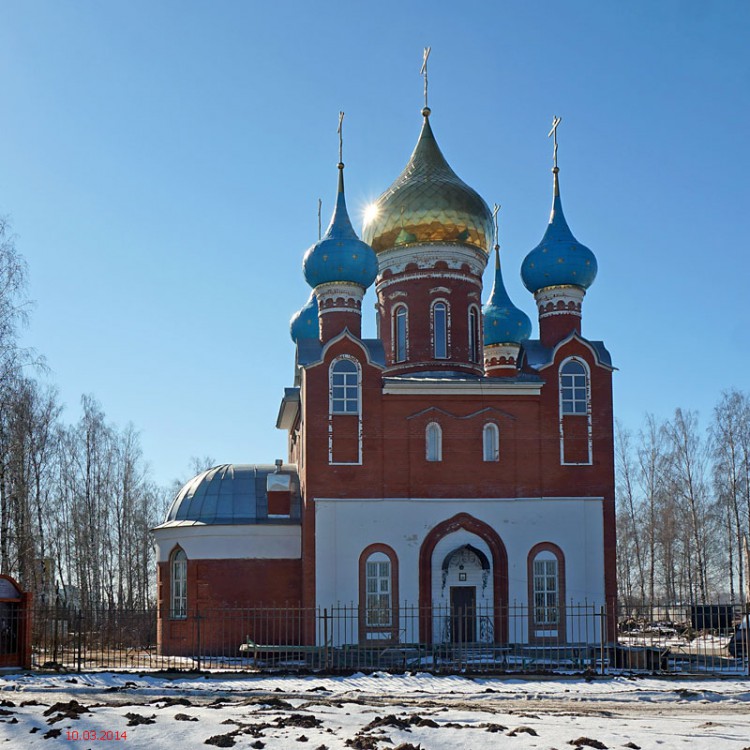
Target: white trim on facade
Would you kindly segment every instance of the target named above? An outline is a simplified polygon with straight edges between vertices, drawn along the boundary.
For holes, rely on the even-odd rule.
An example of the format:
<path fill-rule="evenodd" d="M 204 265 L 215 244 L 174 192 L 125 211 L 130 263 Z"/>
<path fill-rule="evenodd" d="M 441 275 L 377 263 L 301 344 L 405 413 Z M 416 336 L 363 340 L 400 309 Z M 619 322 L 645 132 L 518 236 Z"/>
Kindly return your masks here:
<path fill-rule="evenodd" d="M 514 382 L 502 382 L 460 381 L 454 382 L 446 381 L 442 382 L 416 379 L 395 381 L 386 377 L 384 380 L 383 395 L 464 395 L 468 396 L 487 395 L 539 396 L 544 383 Z"/>
<path fill-rule="evenodd" d="M 592 417 L 591 394 L 591 373 L 589 365 L 583 358 L 573 355 L 564 359 L 560 364 L 558 370 L 558 407 L 560 454 L 560 466 L 588 466 L 593 464 Z M 562 370 L 567 363 L 572 361 L 581 364 L 585 371 L 586 377 L 586 414 L 563 414 L 561 382 Z M 582 418 L 585 416 L 587 425 L 587 438 L 588 460 L 583 462 L 565 462 L 565 453 L 564 417 Z"/>
<path fill-rule="evenodd" d="M 301 559 L 301 526 L 294 524 L 256 524 L 214 525 L 200 524 L 188 525 L 176 524 L 172 526 L 154 529 L 157 562 L 167 562 L 174 547 L 178 545 L 183 549 L 189 560 L 214 559 Z"/>

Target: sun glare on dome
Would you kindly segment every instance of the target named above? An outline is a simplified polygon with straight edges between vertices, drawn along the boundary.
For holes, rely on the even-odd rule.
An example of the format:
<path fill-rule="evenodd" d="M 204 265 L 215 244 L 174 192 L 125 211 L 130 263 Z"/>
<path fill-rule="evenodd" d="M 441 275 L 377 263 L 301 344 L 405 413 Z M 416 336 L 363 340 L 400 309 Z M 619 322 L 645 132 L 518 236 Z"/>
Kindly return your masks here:
<path fill-rule="evenodd" d="M 377 216 L 379 212 L 379 208 L 377 203 L 371 203 L 365 207 L 363 221 L 364 226 L 369 225 Z"/>

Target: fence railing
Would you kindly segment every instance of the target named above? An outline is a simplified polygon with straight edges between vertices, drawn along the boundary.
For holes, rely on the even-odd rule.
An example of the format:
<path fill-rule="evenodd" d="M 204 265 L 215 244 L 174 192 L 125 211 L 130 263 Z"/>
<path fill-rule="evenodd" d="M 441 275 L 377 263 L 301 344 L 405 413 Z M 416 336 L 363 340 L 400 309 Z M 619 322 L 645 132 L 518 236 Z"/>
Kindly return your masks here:
<path fill-rule="evenodd" d="M 747 609 L 738 605 L 637 606 L 621 604 L 615 616 L 613 607 L 571 603 L 557 609 L 537 612 L 525 605 L 498 607 L 421 607 L 407 603 L 374 613 L 361 611 L 357 605 L 308 608 L 286 606 L 189 610 L 184 618 L 158 617 L 156 610 L 88 609 L 37 606 L 33 611 L 32 662 L 35 668 L 75 671 L 105 670 L 328 671 L 377 670 L 402 671 L 424 670 L 440 673 L 579 673 L 655 672 L 678 674 L 749 675 Z"/>

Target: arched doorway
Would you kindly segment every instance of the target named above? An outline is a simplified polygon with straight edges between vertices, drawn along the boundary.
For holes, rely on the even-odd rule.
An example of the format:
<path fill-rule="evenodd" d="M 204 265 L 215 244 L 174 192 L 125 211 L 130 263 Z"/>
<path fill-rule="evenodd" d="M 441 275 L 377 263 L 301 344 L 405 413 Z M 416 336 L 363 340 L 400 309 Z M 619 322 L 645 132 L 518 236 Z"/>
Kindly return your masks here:
<path fill-rule="evenodd" d="M 420 587 L 420 639 L 426 643 L 476 642 L 505 643 L 507 639 L 507 555 L 501 539 L 492 527 L 468 514 L 461 513 L 435 526 L 426 537 L 420 549 L 419 575 Z"/>
<path fill-rule="evenodd" d="M 440 618 L 446 630 L 438 640 L 453 643 L 493 642 L 493 624 L 492 588 L 488 586 L 491 568 L 487 555 L 479 548 L 467 543 L 455 548 L 444 557 L 442 565 L 441 588 L 447 595 L 448 610 L 445 617 Z"/>

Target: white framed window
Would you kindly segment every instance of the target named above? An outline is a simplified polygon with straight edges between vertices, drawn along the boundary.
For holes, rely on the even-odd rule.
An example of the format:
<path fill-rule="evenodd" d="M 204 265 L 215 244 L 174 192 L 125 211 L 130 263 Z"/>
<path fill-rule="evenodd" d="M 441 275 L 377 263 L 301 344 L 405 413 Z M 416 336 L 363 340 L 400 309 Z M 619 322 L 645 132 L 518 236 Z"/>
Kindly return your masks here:
<path fill-rule="evenodd" d="M 585 415 L 588 410 L 588 376 L 587 369 L 581 361 L 572 359 L 564 363 L 560 371 L 560 393 L 561 415 Z"/>
<path fill-rule="evenodd" d="M 492 423 L 486 423 L 483 429 L 483 460 L 486 462 L 495 462 L 499 461 L 499 430 L 496 424 Z"/>
<path fill-rule="evenodd" d="M 331 366 L 330 375 L 331 398 L 330 405 L 332 414 L 360 414 L 360 384 L 359 367 L 352 359 L 342 358 L 335 361 Z"/>
<path fill-rule="evenodd" d="M 432 462 L 437 462 L 442 461 L 442 431 L 439 424 L 433 422 L 426 425 L 425 437 L 426 460 Z"/>
<path fill-rule="evenodd" d="M 432 304 L 432 308 L 433 355 L 435 359 L 444 359 L 448 357 L 448 306 L 446 302 L 442 301 L 438 301 Z"/>
<path fill-rule="evenodd" d="M 473 304 L 469 309 L 468 327 L 469 335 L 469 361 L 473 363 L 479 362 L 480 352 L 480 324 L 479 311 Z"/>
<path fill-rule="evenodd" d="M 407 344 L 408 328 L 408 311 L 405 305 L 398 305 L 393 312 L 393 349 L 395 362 L 402 362 L 406 361 L 408 352 Z"/>
<path fill-rule="evenodd" d="M 392 575 L 391 562 L 387 555 L 381 552 L 376 552 L 369 556 L 365 564 L 365 605 L 366 611 L 365 620 L 367 627 L 390 627 L 392 618 Z"/>
<path fill-rule="evenodd" d="M 532 567 L 533 579 L 533 595 L 534 623 L 539 626 L 557 626 L 559 621 L 559 580 L 558 559 L 550 552 L 542 552 L 534 558 Z"/>
<path fill-rule="evenodd" d="M 187 617 L 187 560 L 186 553 L 180 548 L 172 553 L 170 563 L 170 617 L 177 619 L 183 619 Z"/>

